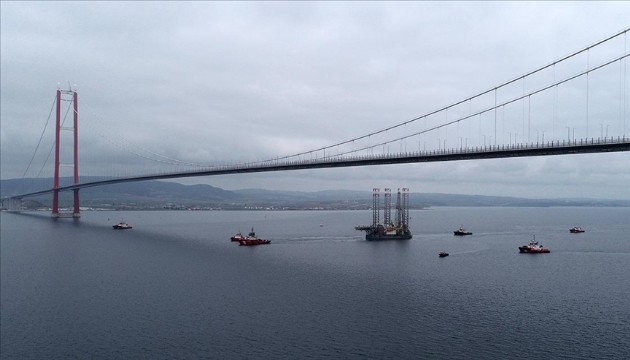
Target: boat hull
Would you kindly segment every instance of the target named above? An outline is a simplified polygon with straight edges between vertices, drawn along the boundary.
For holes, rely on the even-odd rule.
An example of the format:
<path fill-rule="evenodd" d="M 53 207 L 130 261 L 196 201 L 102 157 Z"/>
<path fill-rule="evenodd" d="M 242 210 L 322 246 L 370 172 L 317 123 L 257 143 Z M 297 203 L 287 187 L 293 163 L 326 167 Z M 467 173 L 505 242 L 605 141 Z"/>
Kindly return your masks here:
<path fill-rule="evenodd" d="M 270 244 L 271 240 L 255 239 L 245 239 L 243 240 L 239 240 L 239 245 L 242 246 L 254 246 L 259 245 Z"/>
<path fill-rule="evenodd" d="M 386 229 L 383 225 L 379 225 L 375 226 L 359 226 L 354 228 L 357 230 L 364 231 L 366 232 L 365 239 L 368 241 L 401 240 L 408 240 L 412 238 L 412 233 L 406 226 L 395 229 Z"/>
<path fill-rule="evenodd" d="M 375 241 L 396 240 L 408 240 L 412 238 L 412 234 L 402 234 L 398 235 L 398 234 L 393 235 L 383 234 L 366 234 L 365 239 L 368 241 Z"/>
<path fill-rule="evenodd" d="M 546 248 L 530 248 L 526 246 L 521 246 L 523 247 L 519 247 L 519 252 L 522 253 L 535 254 L 546 253 L 550 253 L 550 250 Z"/>

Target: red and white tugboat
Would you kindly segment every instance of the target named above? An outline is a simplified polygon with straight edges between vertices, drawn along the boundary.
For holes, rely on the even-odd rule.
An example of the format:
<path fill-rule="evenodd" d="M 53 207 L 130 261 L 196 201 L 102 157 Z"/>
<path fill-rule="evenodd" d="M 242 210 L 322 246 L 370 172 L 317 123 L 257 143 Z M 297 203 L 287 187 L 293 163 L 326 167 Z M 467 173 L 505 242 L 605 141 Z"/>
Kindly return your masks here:
<path fill-rule="evenodd" d="M 542 253 L 550 253 L 550 250 L 547 248 L 545 248 L 536 241 L 534 235 L 534 237 L 530 242 L 528 245 L 522 246 L 519 247 L 519 252 L 522 253 L 529 253 L 533 254 Z"/>
<path fill-rule="evenodd" d="M 247 236 L 243 236 L 240 232 L 235 235 L 231 237 L 231 241 L 238 241 L 240 246 L 252 246 L 264 244 L 268 244 L 272 241 L 258 238 L 255 233 L 253 227 L 251 231 Z"/>

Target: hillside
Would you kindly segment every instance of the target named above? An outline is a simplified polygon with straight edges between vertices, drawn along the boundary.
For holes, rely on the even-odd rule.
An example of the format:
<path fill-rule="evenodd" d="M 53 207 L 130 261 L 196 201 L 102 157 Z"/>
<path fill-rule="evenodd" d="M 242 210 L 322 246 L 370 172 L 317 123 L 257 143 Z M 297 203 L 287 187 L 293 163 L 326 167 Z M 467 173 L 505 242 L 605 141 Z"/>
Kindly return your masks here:
<path fill-rule="evenodd" d="M 183 185 L 178 183 L 159 181 L 143 181 L 81 189 L 81 207 L 113 209 L 187 209 L 191 208 L 206 209 L 370 209 L 372 204 L 372 191 L 331 190 L 312 192 L 290 191 L 275 191 L 259 189 L 247 189 L 230 191 L 208 185 Z M 512 197 L 431 193 L 410 193 L 410 207 L 415 209 L 438 206 L 623 206 L 630 206 L 630 200 L 574 199 L 532 199 Z M 3 197 L 33 191 L 35 181 L 27 179 L 0 180 L 0 192 Z M 48 207 L 50 203 L 50 195 L 28 198 L 28 208 Z M 69 193 L 63 193 L 60 200 L 63 207 L 71 201 Z M 52 184 L 52 179 L 45 179 L 43 184 Z M 394 203 L 396 194 L 392 194 Z M 36 181 L 41 184 L 41 180 Z"/>

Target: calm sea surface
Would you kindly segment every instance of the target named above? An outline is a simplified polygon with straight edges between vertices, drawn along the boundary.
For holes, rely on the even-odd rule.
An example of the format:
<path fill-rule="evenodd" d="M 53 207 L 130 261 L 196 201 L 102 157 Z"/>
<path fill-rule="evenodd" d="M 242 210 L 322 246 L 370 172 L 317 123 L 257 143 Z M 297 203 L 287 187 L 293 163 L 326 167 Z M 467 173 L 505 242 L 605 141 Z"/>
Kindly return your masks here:
<path fill-rule="evenodd" d="M 370 224 L 372 216 L 370 211 L 250 212 L 83 212 L 80 221 L 68 219 L 53 221 L 47 213 L 1 213 L 1 345 L 1 359 L 268 359 L 421 359 L 629 359 L 630 351 L 630 208 L 436 208 L 411 212 L 412 241 L 366 242 L 354 226 Z M 238 231 L 248 232 L 252 226 L 260 237 L 272 239 L 271 245 L 240 247 L 228 238 Z M 528 243 L 533 235 L 552 253 L 535 255 L 519 254 L 517 247 Z M 110 226 L 123 220 L 134 226 L 132 230 L 116 231 Z M 462 224 L 474 235 L 456 238 L 452 232 Z M 569 227 L 582 226 L 586 233 L 569 234 Z M 451 253 L 449 257 L 437 258 L 442 249 Z"/>

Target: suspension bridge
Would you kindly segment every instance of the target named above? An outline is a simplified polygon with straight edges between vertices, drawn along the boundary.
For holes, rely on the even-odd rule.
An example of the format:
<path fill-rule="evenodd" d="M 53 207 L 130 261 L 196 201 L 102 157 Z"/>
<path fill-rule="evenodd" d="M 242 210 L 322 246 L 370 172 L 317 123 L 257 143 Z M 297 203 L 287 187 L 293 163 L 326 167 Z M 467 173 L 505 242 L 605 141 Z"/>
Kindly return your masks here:
<path fill-rule="evenodd" d="M 396 164 L 593 153 L 630 151 L 630 137 L 626 134 L 630 123 L 627 119 L 628 100 L 630 96 L 627 66 L 627 37 L 629 28 L 527 73 L 446 106 L 390 126 L 316 148 L 270 158 L 205 164 L 178 159 L 136 146 L 115 134 L 109 136 L 109 142 L 117 144 L 122 155 L 160 165 L 154 166 L 134 164 L 130 173 L 114 176 L 101 173 L 79 174 L 79 159 L 91 146 L 79 146 L 79 98 L 76 89 L 57 90 L 51 113 L 55 110 L 54 141 L 36 177 L 40 177 L 46 167 L 52 165 L 53 184 L 43 184 L 37 189 L 18 194 L 6 194 L 2 201 L 3 208 L 19 209 L 24 198 L 52 194 L 52 216 L 80 217 L 79 191 L 85 188 L 138 181 L 265 172 Z M 72 212 L 60 211 L 59 194 L 72 192 Z M 45 130 L 23 177 L 27 176 L 44 138 Z M 62 131 L 70 131 L 72 148 L 62 141 Z M 73 168 L 72 176 L 62 177 L 60 169 L 65 166 Z M 73 154 L 69 164 L 62 163 L 63 151 Z M 64 126 L 70 113 L 72 118 L 72 126 Z M 54 151 L 54 162 L 50 165 L 48 160 Z"/>

